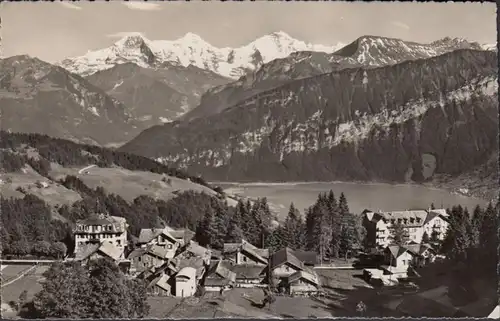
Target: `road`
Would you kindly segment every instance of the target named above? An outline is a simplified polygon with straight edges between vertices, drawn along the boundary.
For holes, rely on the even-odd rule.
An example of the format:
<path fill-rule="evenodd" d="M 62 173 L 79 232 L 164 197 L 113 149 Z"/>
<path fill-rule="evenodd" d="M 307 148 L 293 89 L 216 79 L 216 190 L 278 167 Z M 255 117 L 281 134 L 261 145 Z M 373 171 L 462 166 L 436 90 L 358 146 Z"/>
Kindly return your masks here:
<path fill-rule="evenodd" d="M 98 165 L 90 165 L 84 168 L 79 170 L 78 173 L 78 174 L 82 174 L 84 171 L 97 166 Z"/>

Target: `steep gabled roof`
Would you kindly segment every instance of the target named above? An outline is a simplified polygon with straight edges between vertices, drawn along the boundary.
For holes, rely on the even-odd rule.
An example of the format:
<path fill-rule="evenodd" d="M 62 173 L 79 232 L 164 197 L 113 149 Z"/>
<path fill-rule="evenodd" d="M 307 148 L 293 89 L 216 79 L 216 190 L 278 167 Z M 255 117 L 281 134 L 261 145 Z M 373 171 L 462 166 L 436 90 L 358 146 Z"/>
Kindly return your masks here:
<path fill-rule="evenodd" d="M 218 261 L 213 263 L 209 269 L 207 273 L 207 278 L 220 278 L 225 279 L 231 282 L 235 282 L 236 278 L 236 273 L 234 273 L 231 269 L 232 267 L 229 261 L 220 260 Z"/>
<path fill-rule="evenodd" d="M 262 277 L 264 269 L 267 269 L 263 266 L 255 265 L 240 264 L 238 265 L 234 265 L 230 268 L 232 272 L 234 272 L 236 276 L 236 279 L 259 279 Z"/>
<path fill-rule="evenodd" d="M 429 245 L 424 243 L 425 244 L 413 244 L 405 245 L 404 247 L 412 254 L 416 256 L 420 256 L 428 250 L 434 252 L 435 254 L 435 250 Z"/>
<path fill-rule="evenodd" d="M 392 246 L 388 246 L 387 249 L 393 257 L 397 259 L 400 256 L 406 252 L 407 252 L 407 249 L 401 246 L 395 245 L 390 245 Z"/>
<path fill-rule="evenodd" d="M 110 242 L 108 241 L 104 241 L 100 243 L 94 243 L 88 244 L 75 254 L 77 260 L 85 260 L 96 252 L 100 252 L 105 255 L 118 262 L 123 251 Z"/>
<path fill-rule="evenodd" d="M 297 280 L 302 279 L 303 279 L 317 286 L 319 285 L 319 281 L 318 277 L 315 274 L 308 271 L 297 271 L 288 277 L 288 283 L 291 283 Z"/>
<path fill-rule="evenodd" d="M 293 254 L 293 250 L 287 247 L 286 247 L 274 252 L 271 256 L 271 262 L 270 260 L 271 268 L 273 269 L 285 263 L 288 263 L 292 265 L 301 270 L 305 269 L 304 268 L 304 264 Z"/>
<path fill-rule="evenodd" d="M 141 244 L 150 242 L 152 240 L 162 234 L 163 230 L 164 229 L 159 228 L 155 228 L 149 229 L 150 228 L 146 229 L 141 229 L 139 236 L 139 238 L 138 243 L 142 243 Z"/>
<path fill-rule="evenodd" d="M 176 274 L 176 278 L 179 277 L 185 277 L 189 279 L 196 279 L 197 270 L 195 268 L 188 266 L 183 268 Z"/>
<path fill-rule="evenodd" d="M 265 264 L 269 263 L 268 262 L 268 260 L 260 255 L 258 248 L 247 242 L 242 242 L 241 246 L 241 250 L 249 254 L 258 260 Z"/>

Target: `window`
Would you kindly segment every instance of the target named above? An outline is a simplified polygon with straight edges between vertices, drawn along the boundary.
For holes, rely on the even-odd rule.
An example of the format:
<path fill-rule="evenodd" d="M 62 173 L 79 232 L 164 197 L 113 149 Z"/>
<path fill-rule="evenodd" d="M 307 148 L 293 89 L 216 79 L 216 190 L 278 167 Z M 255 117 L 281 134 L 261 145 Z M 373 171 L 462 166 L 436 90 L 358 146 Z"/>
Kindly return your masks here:
<path fill-rule="evenodd" d="M 117 245 L 121 245 L 121 240 L 117 240 Z"/>
<path fill-rule="evenodd" d="M 285 266 L 285 271 L 287 272 L 291 271 L 290 270 L 289 266 Z"/>
<path fill-rule="evenodd" d="M 242 258 L 243 262 L 247 262 L 247 257 L 246 256 L 242 256 Z"/>
<path fill-rule="evenodd" d="M 138 260 L 138 262 L 141 262 L 141 257 L 139 255 Z"/>
<path fill-rule="evenodd" d="M 414 224 L 415 220 L 414 218 L 410 218 L 410 224 Z"/>

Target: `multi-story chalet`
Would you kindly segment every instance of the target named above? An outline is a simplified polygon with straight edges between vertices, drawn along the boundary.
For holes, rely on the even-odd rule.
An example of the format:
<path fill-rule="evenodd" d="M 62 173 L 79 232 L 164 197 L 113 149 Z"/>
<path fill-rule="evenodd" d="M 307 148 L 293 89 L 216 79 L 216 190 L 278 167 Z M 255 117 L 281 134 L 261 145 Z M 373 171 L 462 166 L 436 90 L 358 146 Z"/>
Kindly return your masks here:
<path fill-rule="evenodd" d="M 73 231 L 75 240 L 75 255 L 81 256 L 80 252 L 90 243 L 97 244 L 101 244 L 105 241 L 118 249 L 120 257 L 123 257 L 125 248 L 127 244 L 127 231 L 128 225 L 125 218 L 121 217 L 111 216 L 104 214 L 96 214 L 84 220 L 78 221 Z"/>
<path fill-rule="evenodd" d="M 242 264 L 253 265 L 268 265 L 269 251 L 268 249 L 262 249 L 258 248 L 243 239 L 241 243 L 224 243 L 224 249 L 222 254 L 224 258 L 238 265 Z"/>
<path fill-rule="evenodd" d="M 187 229 L 174 229 L 168 226 L 163 228 L 141 229 L 137 243 L 137 245 L 144 247 L 148 245 L 155 244 L 162 246 L 171 251 L 175 254 L 175 252 L 179 247 L 183 246 L 189 242 L 193 237 L 195 233 Z"/>
<path fill-rule="evenodd" d="M 362 213 L 363 217 L 363 225 L 367 232 L 366 238 L 369 247 L 387 247 L 392 241 L 391 237 L 394 224 L 400 224 L 408 231 L 409 241 L 415 243 L 421 243 L 425 233 L 429 237 L 434 236 L 441 240 L 444 239 L 445 233 L 448 226 L 448 216 L 445 210 L 429 210 L 420 210 L 385 212 L 374 212 L 366 210 Z"/>

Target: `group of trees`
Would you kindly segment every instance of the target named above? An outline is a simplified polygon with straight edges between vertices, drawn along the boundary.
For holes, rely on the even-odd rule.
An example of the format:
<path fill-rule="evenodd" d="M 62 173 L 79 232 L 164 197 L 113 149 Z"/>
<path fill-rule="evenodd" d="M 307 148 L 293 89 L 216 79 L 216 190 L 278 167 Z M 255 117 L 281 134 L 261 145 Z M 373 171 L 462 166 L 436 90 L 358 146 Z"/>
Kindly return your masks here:
<path fill-rule="evenodd" d="M 0 222 L 1 251 L 3 255 L 21 256 L 31 255 L 39 257 L 60 258 L 65 257 L 67 250 L 67 243 L 71 243 L 71 229 L 70 225 L 59 220 L 52 220 L 51 211 L 50 207 L 42 200 L 32 195 L 28 195 L 21 199 L 1 199 L 1 214 L 2 218 Z"/>
<path fill-rule="evenodd" d="M 473 213 L 469 213 L 468 209 L 460 206 L 456 206 L 449 210 L 450 218 L 450 223 L 440 250 L 448 256 L 452 260 L 458 262 L 466 262 L 471 265 L 479 271 L 492 273 L 496 272 L 498 237 L 499 203 L 494 207 L 490 202 L 487 207 L 483 209 L 479 205 L 474 209 Z"/>
<path fill-rule="evenodd" d="M 228 242 L 239 242 L 243 239 L 258 247 L 263 247 L 265 238 L 269 233 L 271 223 L 273 216 L 270 210 L 266 198 L 258 199 L 252 203 L 248 200 L 245 202 L 240 199 L 235 207 L 230 207 L 226 202 L 222 202 L 216 198 L 212 198 L 211 203 L 206 207 L 205 212 L 196 229 L 196 240 L 202 245 L 208 245 L 214 248 L 219 249 L 223 248 L 223 243 Z"/>
<path fill-rule="evenodd" d="M 2 160 L 0 163 L 1 169 L 7 172 L 12 172 L 17 171 L 27 164 L 29 164 L 43 176 L 47 176 L 50 169 L 50 161 L 65 166 L 85 166 L 94 164 L 100 167 L 109 167 L 113 165 L 119 166 L 131 170 L 140 170 L 177 177 L 183 179 L 188 179 L 198 184 L 210 187 L 208 183 L 201 177 L 191 175 L 181 170 L 164 165 L 149 158 L 127 153 L 115 151 L 97 146 L 79 144 L 66 140 L 38 134 L 11 133 L 4 131 L 0 131 L 0 149 L 2 149 Z M 41 157 L 36 159 L 29 157 L 19 152 L 28 147 L 35 149 Z"/>
<path fill-rule="evenodd" d="M 305 220 L 303 220 L 299 212 L 292 203 L 290 207 L 289 212 L 284 224 L 273 231 L 269 237 L 266 245 L 272 249 L 276 249 L 286 246 L 295 249 L 303 249 L 317 252 L 322 257 L 329 257 L 334 258 L 345 257 L 354 250 L 360 248 L 362 242 L 364 238 L 364 231 L 360 219 L 349 211 L 348 202 L 343 192 L 337 200 L 332 190 L 328 193 L 323 193 L 319 194 L 317 201 L 310 207 L 306 211 Z"/>
<path fill-rule="evenodd" d="M 22 306 L 20 315 L 27 318 L 56 318 L 71 319 L 76 318 L 81 319 L 90 318 L 94 319 L 109 318 L 143 318 L 149 313 L 149 306 L 147 302 L 146 285 L 143 280 L 127 278 L 116 265 L 109 258 L 90 262 L 87 266 L 75 262 L 67 263 L 54 263 L 44 275 L 45 279 L 42 284 L 42 290 L 36 294 L 32 302 L 26 303 Z"/>

